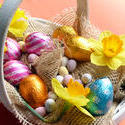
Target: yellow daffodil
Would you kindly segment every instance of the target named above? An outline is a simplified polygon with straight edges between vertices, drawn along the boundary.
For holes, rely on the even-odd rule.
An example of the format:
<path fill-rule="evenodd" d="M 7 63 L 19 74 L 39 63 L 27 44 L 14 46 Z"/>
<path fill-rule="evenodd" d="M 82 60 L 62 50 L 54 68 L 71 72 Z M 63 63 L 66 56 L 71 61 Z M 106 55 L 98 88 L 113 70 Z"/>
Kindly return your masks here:
<path fill-rule="evenodd" d="M 115 70 L 121 66 L 121 65 L 125 65 L 125 35 L 120 35 L 120 36 L 112 34 L 111 32 L 107 31 L 103 32 L 102 32 L 100 36 L 98 41 L 97 41 L 93 39 L 89 39 L 89 41 L 95 43 L 95 47 L 94 45 L 93 48 L 94 52 L 91 55 L 91 62 L 96 65 L 101 66 L 105 66 L 107 65 L 110 69 Z"/>
<path fill-rule="evenodd" d="M 27 23 L 28 18 L 25 12 L 25 11 L 22 10 L 18 8 L 16 12 L 15 13 L 14 17 L 13 17 L 10 25 L 8 31 L 9 29 L 9 32 L 13 34 L 17 37 L 23 37 L 23 34 L 26 30 L 28 26 L 28 21 Z M 0 6 L 1 8 L 1 4 Z"/>
<path fill-rule="evenodd" d="M 71 79 L 68 84 L 67 87 L 68 88 L 64 88 L 62 85 L 57 79 L 53 78 L 52 81 L 52 86 L 54 90 L 57 95 L 58 96 L 63 99 L 75 106 L 82 112 L 87 115 L 93 118 L 94 120 L 94 118 L 87 110 L 82 107 L 85 106 L 86 106 L 89 101 L 90 100 L 85 97 L 89 94 L 90 90 L 89 88 L 84 88 L 84 86 L 78 82 L 76 80 L 74 83 L 72 79 Z"/>
<path fill-rule="evenodd" d="M 18 8 L 13 18 L 9 27 L 9 32 L 13 33 L 16 37 L 23 37 L 23 34 L 26 30 L 28 26 L 28 22 L 27 21 L 28 17 L 26 16 L 25 11 L 22 10 Z"/>

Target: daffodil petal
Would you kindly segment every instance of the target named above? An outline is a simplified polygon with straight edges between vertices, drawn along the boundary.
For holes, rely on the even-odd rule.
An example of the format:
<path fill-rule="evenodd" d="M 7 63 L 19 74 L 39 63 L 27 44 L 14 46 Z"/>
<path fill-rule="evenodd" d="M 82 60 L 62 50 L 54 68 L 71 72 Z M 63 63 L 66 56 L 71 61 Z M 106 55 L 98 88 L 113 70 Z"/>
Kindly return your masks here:
<path fill-rule="evenodd" d="M 125 65 L 125 50 L 123 50 L 115 57 L 121 61 L 122 65 Z"/>
<path fill-rule="evenodd" d="M 26 20 L 18 20 L 20 21 L 16 21 L 13 25 L 12 23 L 9 28 L 9 32 L 13 33 L 16 37 L 23 37 L 23 34 L 26 30 L 28 26 L 28 22 L 27 24 Z"/>
<path fill-rule="evenodd" d="M 121 39 L 123 43 L 123 47 L 125 50 L 125 35 L 120 35 L 120 39 Z"/>
<path fill-rule="evenodd" d="M 98 52 L 94 52 L 92 53 L 90 59 L 91 57 L 91 63 L 92 63 L 99 66 L 106 66 L 107 60 L 107 59 L 101 52 L 97 53 Z"/>
<path fill-rule="evenodd" d="M 110 58 L 107 63 L 107 65 L 110 69 L 115 70 L 117 70 L 122 64 L 122 63 L 119 59 L 114 57 L 115 58 Z"/>
<path fill-rule="evenodd" d="M 109 31 L 105 31 L 101 33 L 99 37 L 99 41 L 101 41 L 105 38 L 111 36 L 113 34 Z"/>
<path fill-rule="evenodd" d="M 94 120 L 96 119 L 85 109 L 79 106 L 76 106 L 80 111 L 90 117 Z"/>

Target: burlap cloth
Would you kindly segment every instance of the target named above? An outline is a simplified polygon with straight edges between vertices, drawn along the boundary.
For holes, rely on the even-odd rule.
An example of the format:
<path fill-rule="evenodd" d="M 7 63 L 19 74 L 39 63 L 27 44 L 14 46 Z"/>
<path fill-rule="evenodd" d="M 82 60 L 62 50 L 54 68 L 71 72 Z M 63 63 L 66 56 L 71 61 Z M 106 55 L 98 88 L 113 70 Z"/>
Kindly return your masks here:
<path fill-rule="evenodd" d="M 86 73 L 90 73 L 93 77 L 95 79 L 104 76 L 108 76 L 111 80 L 113 84 L 114 88 L 114 103 L 112 107 L 109 112 L 105 115 L 104 116 L 96 117 L 96 120 L 94 121 L 90 118 L 83 114 L 78 110 L 74 107 L 67 111 L 63 116 L 57 123 L 53 123 L 53 125 L 107 125 L 112 124 L 111 120 L 113 113 L 114 110 L 120 99 L 121 100 L 125 95 L 125 93 L 120 89 L 121 84 L 125 77 L 124 72 L 125 72 L 125 68 L 123 67 L 120 68 L 116 71 L 112 71 L 106 67 L 99 67 L 94 65 L 89 62 L 85 63 L 86 62 L 79 62 L 77 67 L 75 71 L 74 70 L 73 75 L 75 78 L 79 78 L 81 74 Z M 78 32 L 78 26 L 80 26 L 84 30 L 80 31 L 81 36 L 88 37 L 86 38 L 91 37 L 98 38 L 98 36 L 100 32 L 95 27 L 90 24 L 90 22 L 83 17 L 83 19 L 81 18 L 77 18 L 74 9 L 70 8 L 72 9 L 65 10 L 62 14 L 58 16 L 52 20 L 56 23 L 44 23 L 39 20 L 36 21 L 31 18 L 29 21 L 29 26 L 27 30 L 26 34 L 37 31 L 38 32 L 47 33 L 45 34 L 51 35 L 53 31 L 58 26 L 57 22 L 58 23 L 62 25 L 67 25 L 74 26 Z M 24 104 L 21 97 L 15 88 L 11 85 L 5 81 L 6 88 L 10 98 L 13 104 L 12 106 L 12 110 L 13 110 L 15 115 L 23 125 L 28 125 L 26 124 L 33 125 L 51 125 L 43 122 L 36 117 L 31 112 Z M 60 61 L 62 50 L 58 49 L 60 50 L 55 50 L 55 52 L 51 53 L 49 53 L 48 60 L 50 56 L 54 57 L 54 62 L 51 60 L 53 64 L 55 63 L 54 67 L 53 69 L 53 65 L 51 65 L 47 67 L 41 68 L 43 61 L 38 61 L 36 68 L 37 72 L 38 75 L 42 77 L 43 74 L 44 80 L 47 78 L 50 85 L 50 79 L 56 75 L 58 71 L 58 69 L 60 65 Z M 59 116 L 61 111 L 63 107 L 63 101 L 58 100 L 58 104 L 59 108 L 53 113 L 48 116 L 47 115 L 47 119 L 51 119 L 51 120 L 55 119 Z M 78 25 L 80 23 L 78 23 L 81 19 L 84 20 L 80 25 Z M 38 71 L 38 68 L 39 69 L 43 69 L 42 71 Z M 56 51 L 60 52 L 57 55 Z M 48 72 L 49 75 L 45 74 Z M 55 72 L 50 72 L 53 70 Z M 46 61 L 47 63 L 47 59 L 45 59 Z"/>

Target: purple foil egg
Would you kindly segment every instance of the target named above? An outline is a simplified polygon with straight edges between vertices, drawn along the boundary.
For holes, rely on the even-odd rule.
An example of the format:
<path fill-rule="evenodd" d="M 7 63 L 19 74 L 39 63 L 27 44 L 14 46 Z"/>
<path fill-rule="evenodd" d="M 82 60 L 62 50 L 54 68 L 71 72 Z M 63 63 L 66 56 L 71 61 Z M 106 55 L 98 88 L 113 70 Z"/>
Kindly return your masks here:
<path fill-rule="evenodd" d="M 26 37 L 25 41 L 26 45 L 26 49 L 29 54 L 33 53 L 39 55 L 43 52 L 41 51 L 50 51 L 54 49 L 55 47 L 54 43 L 49 36 L 46 35 L 42 33 L 38 32 L 33 32 L 35 33 L 32 33 Z"/>
<path fill-rule="evenodd" d="M 4 65 L 4 75 L 5 79 L 13 85 L 18 85 L 21 80 L 26 77 L 30 74 L 31 74 L 31 71 L 30 70 L 23 62 L 15 60 L 13 60 L 6 62 Z"/>
<path fill-rule="evenodd" d="M 18 60 L 20 58 L 21 54 L 21 49 L 19 45 L 16 40 L 14 40 L 8 37 L 6 40 L 5 45 L 7 49 L 7 50 L 4 54 L 4 62 L 12 60 Z"/>

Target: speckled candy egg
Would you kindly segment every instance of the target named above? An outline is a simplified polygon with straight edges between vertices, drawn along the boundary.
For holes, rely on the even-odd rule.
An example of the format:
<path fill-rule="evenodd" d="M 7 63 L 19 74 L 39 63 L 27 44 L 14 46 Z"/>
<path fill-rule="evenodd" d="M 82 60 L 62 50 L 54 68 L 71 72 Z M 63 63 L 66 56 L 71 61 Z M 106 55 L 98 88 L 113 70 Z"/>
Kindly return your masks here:
<path fill-rule="evenodd" d="M 98 79 L 89 86 L 91 90 L 89 95 L 86 97 L 91 101 L 87 104 L 86 108 L 87 106 L 88 111 L 92 114 L 96 116 L 103 115 L 108 112 L 108 111 L 112 105 L 113 99 L 113 87 L 111 82 L 109 78 L 105 77 Z"/>
<path fill-rule="evenodd" d="M 36 54 L 29 54 L 28 57 L 28 61 L 29 63 L 33 63 L 35 60 L 39 58 Z"/>
<path fill-rule="evenodd" d="M 64 78 L 63 83 L 66 85 L 69 83 L 70 79 L 73 79 L 72 75 L 65 75 Z"/>
<path fill-rule="evenodd" d="M 56 78 L 60 83 L 62 83 L 64 78 L 63 76 L 59 75 L 57 75 Z"/>
<path fill-rule="evenodd" d="M 39 107 L 35 109 L 36 112 L 42 116 L 45 116 L 46 115 L 46 111 L 45 107 Z"/>
<path fill-rule="evenodd" d="M 64 58 L 63 56 L 61 62 L 62 60 L 62 66 L 66 66 L 68 62 L 68 58 L 64 56 Z"/>
<path fill-rule="evenodd" d="M 92 76 L 90 74 L 86 73 L 82 75 L 81 79 L 84 84 L 87 84 L 91 82 L 92 80 Z"/>
<path fill-rule="evenodd" d="M 76 69 L 77 63 L 75 60 L 72 59 L 68 61 L 67 64 L 67 68 L 69 72 L 72 72 Z"/>
<path fill-rule="evenodd" d="M 19 45 L 16 40 L 12 39 L 8 37 L 6 40 L 5 45 L 5 46 L 7 49 L 7 50 L 4 54 L 4 62 L 11 60 L 18 60 L 20 58 L 21 54 L 21 50 Z"/>
<path fill-rule="evenodd" d="M 53 50 L 54 46 L 54 44 L 52 40 L 51 41 L 50 37 L 42 33 L 38 32 L 33 32 L 35 33 L 32 33 L 26 37 L 25 41 L 26 45 L 26 49 L 28 53 L 33 53 L 39 55 L 40 55 L 42 51 L 48 51 Z"/>
<path fill-rule="evenodd" d="M 62 76 L 68 75 L 69 73 L 66 67 L 62 66 L 61 66 L 59 70 L 59 74 Z"/>
<path fill-rule="evenodd" d="M 48 99 L 48 101 L 47 99 L 45 103 L 45 107 L 47 111 L 47 112 L 51 113 L 52 112 L 56 109 L 56 102 L 52 99 Z"/>
<path fill-rule="evenodd" d="M 29 75 L 31 72 L 29 69 L 23 62 L 15 60 L 13 60 L 6 62 L 4 65 L 4 75 L 5 79 L 13 85 L 15 85 L 19 84 L 20 80 L 21 80 Z"/>
<path fill-rule="evenodd" d="M 51 99 L 52 99 L 56 100 L 57 98 L 56 94 L 54 92 L 50 91 L 48 94 L 48 98 Z"/>

